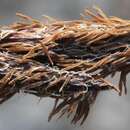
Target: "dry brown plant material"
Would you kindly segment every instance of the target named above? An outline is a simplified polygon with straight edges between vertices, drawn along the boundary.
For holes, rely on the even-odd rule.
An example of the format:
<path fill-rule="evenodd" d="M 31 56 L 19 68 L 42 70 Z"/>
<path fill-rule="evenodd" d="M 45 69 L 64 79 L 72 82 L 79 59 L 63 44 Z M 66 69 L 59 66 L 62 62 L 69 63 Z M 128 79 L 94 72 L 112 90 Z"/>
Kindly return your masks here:
<path fill-rule="evenodd" d="M 64 21 L 58 21 L 52 18 L 48 17 L 46 18 L 51 21 L 45 24 L 44 22 L 36 20 L 28 16 L 18 13 L 16 14 L 24 20 L 10 25 L 6 27 L 1 27 L 0 30 L 0 103 L 4 102 L 20 91 L 26 93 L 33 94 L 40 97 L 50 97 L 55 99 L 55 104 L 51 113 L 50 112 L 49 121 L 56 113 L 61 113 L 60 117 L 66 113 L 68 113 L 68 117 L 73 116 L 72 121 L 75 125 L 79 120 L 81 124 L 83 124 L 88 114 L 91 105 L 95 101 L 96 97 L 100 91 L 112 89 L 116 91 L 121 95 L 124 89 L 125 94 L 126 92 L 126 77 L 130 70 L 130 49 L 129 45 L 130 41 L 130 21 L 121 19 L 116 17 L 108 17 L 98 8 L 96 8 L 97 14 L 90 12 L 92 11 L 85 10 L 85 14 L 82 15 L 82 20 Z M 121 72 L 120 77 L 119 84 L 116 86 L 106 80 L 106 76 L 113 75 L 117 72 Z M 87 15 L 91 16 L 91 19 L 87 19 L 86 16 Z"/>

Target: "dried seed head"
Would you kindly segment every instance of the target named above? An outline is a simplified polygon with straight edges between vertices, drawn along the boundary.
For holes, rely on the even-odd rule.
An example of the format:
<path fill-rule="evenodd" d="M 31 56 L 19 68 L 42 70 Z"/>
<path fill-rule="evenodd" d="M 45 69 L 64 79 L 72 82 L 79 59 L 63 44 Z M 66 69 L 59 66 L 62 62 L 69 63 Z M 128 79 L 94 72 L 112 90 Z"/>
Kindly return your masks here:
<path fill-rule="evenodd" d="M 95 101 L 97 94 L 98 96 L 99 91 L 113 89 L 121 95 L 124 88 L 126 94 L 126 76 L 130 71 L 130 50 L 129 46 L 130 38 L 130 21 L 121 19 L 116 17 L 107 17 L 100 9 L 96 7 L 97 15 L 87 10 L 86 9 L 85 13 L 93 18 L 87 20 L 84 16 L 82 20 L 64 21 L 59 21 L 49 18 L 50 22 L 46 23 L 45 24 L 30 17 L 20 13 L 16 14 L 25 20 L 24 21 L 15 23 L 6 28 L 2 28 L 0 31 L 0 104 L 12 97 L 16 93 L 20 91 L 26 93 L 33 94 L 40 97 L 51 97 L 56 99 L 54 107 L 51 113 L 50 112 L 49 121 L 56 113 L 61 113 L 60 117 L 67 113 L 68 113 L 68 118 L 71 114 L 73 116 L 72 123 L 76 123 L 81 120 L 82 125 L 87 117 L 91 104 Z M 114 75 L 117 71 L 121 72 L 119 83 L 120 84 L 116 86 L 111 83 L 105 79 L 109 75 Z M 62 102 L 58 102 L 59 99 L 62 99 Z"/>

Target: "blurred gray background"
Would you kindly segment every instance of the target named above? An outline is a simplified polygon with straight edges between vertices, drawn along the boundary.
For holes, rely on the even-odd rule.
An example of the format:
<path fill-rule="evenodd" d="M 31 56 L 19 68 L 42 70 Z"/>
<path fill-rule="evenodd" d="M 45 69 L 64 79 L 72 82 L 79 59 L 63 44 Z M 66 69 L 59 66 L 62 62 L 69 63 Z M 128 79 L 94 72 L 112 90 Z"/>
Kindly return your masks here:
<path fill-rule="evenodd" d="M 83 126 L 76 125 L 76 126 L 70 124 L 69 120 L 64 117 L 60 120 L 53 119 L 49 124 L 47 120 L 48 115 L 52 108 L 53 100 L 49 98 L 45 98 L 39 101 L 39 98 L 32 95 L 18 94 L 0 106 L 0 130 L 67 130 L 124 130 L 130 130 L 130 101 L 129 103 L 130 95 L 130 89 L 129 87 L 130 81 L 128 80 L 127 85 L 128 87 L 128 95 L 120 97 L 116 93 L 112 91 L 106 92 L 102 92 L 98 97 L 95 104 L 92 107 L 88 118 Z M 12 23 L 16 19 L 15 12 L 21 12 L 28 15 L 32 16 L 35 18 L 40 19 L 43 14 L 44 14 L 61 19 L 77 19 L 81 16 L 79 15 L 83 10 L 85 8 L 92 8 L 93 5 L 96 5 L 103 9 L 108 15 L 115 15 L 124 18 L 130 19 L 130 0 L 0 0 L 0 25 Z M 113 79 L 113 83 L 117 83 L 118 75 Z M 128 75 L 127 78 L 128 79 L 130 78 L 130 75 Z"/>

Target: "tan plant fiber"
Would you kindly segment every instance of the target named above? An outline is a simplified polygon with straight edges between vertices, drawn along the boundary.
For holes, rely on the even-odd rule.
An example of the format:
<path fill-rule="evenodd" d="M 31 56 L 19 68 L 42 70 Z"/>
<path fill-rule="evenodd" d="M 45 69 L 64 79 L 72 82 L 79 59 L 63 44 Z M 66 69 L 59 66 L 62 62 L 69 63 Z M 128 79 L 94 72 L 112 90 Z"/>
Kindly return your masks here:
<path fill-rule="evenodd" d="M 36 20 L 28 16 L 18 13 L 16 14 L 23 19 L 8 26 L 1 26 L 0 31 L 0 103 L 3 103 L 14 95 L 19 92 L 33 94 L 39 97 L 50 97 L 55 99 L 55 103 L 52 111 L 49 116 L 49 121 L 55 114 L 60 113 L 60 117 L 66 113 L 73 118 L 71 122 L 75 124 L 79 121 L 83 124 L 88 114 L 91 105 L 95 100 L 97 95 L 100 91 L 112 89 L 116 91 L 121 95 L 123 90 L 126 94 L 126 76 L 130 70 L 130 21 L 121 19 L 117 17 L 108 17 L 98 8 L 96 8 L 96 14 L 86 9 L 80 20 L 66 21 L 58 20 L 48 17 L 47 20 L 41 21 Z M 111 83 L 107 81 L 106 77 L 110 75 L 114 76 L 115 72 L 120 72 L 120 77 L 119 84 L 115 86 Z M 91 18 L 87 19 L 88 14 Z"/>

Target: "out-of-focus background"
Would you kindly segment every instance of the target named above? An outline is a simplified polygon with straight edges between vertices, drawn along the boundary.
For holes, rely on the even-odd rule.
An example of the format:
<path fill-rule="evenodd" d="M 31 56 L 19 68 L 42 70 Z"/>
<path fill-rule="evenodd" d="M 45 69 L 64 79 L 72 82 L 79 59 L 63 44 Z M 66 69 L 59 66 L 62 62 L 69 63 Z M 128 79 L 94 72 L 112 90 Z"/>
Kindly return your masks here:
<path fill-rule="evenodd" d="M 69 120 L 64 117 L 60 120 L 55 119 L 48 123 L 47 119 L 48 115 L 51 110 L 53 104 L 53 100 L 49 98 L 45 98 L 40 100 L 36 97 L 32 95 L 18 94 L 0 106 L 0 130 L 67 130 L 124 130 L 129 130 L 130 126 L 130 101 L 129 103 L 130 97 L 130 81 L 127 82 L 128 90 L 128 95 L 120 97 L 114 91 L 104 92 L 100 93 L 95 103 L 92 107 L 89 115 L 86 121 L 83 126 L 76 125 L 76 126 L 70 124 Z M 85 7 L 91 9 L 93 5 L 97 5 L 102 9 L 109 15 L 115 15 L 124 18 L 130 19 L 130 0 L 0 0 L 0 25 L 8 24 L 16 20 L 15 12 L 21 12 L 28 15 L 32 16 L 35 18 L 41 19 L 44 14 L 61 19 L 65 19 L 68 20 L 73 19 L 77 19 L 81 16 L 79 15 Z M 113 79 L 113 83 L 117 83 L 118 75 Z M 130 78 L 130 75 L 128 75 L 127 78 L 128 79 Z"/>

